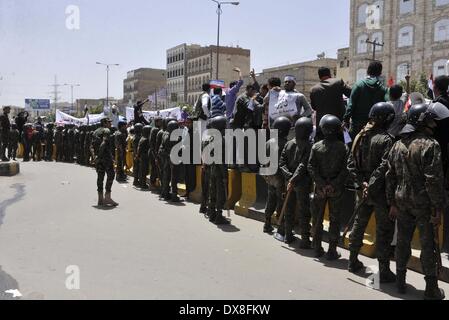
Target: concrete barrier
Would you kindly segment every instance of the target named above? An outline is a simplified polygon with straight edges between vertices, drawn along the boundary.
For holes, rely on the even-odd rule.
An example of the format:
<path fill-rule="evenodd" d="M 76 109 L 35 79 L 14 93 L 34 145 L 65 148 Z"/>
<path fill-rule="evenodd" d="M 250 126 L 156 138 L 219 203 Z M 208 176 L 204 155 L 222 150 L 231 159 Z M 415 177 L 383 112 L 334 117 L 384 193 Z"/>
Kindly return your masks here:
<path fill-rule="evenodd" d="M 4 163 L 0 163 L 0 176 L 5 176 L 10 177 L 19 174 L 20 170 L 20 164 L 17 162 L 2 162 Z"/>
<path fill-rule="evenodd" d="M 201 203 L 202 199 L 202 166 L 197 166 L 196 169 L 196 187 L 194 191 L 190 193 L 190 200 L 196 203 Z"/>
<path fill-rule="evenodd" d="M 231 209 L 231 210 L 235 208 L 236 203 L 240 200 L 242 193 L 242 176 L 240 172 L 237 170 L 232 169 L 228 170 L 228 197 L 226 205 L 227 208 Z"/>
<path fill-rule="evenodd" d="M 268 185 L 263 177 L 257 174 L 256 175 L 256 181 L 255 186 L 256 198 L 252 206 L 249 207 L 248 212 L 248 217 L 261 222 L 265 222 L 265 211 L 268 194 Z"/>
<path fill-rule="evenodd" d="M 236 214 L 245 217 L 249 217 L 249 209 L 253 206 L 255 202 L 257 197 L 256 190 L 256 174 L 252 173 L 241 173 L 241 182 L 242 188 L 241 197 L 235 205 L 234 209 Z"/>

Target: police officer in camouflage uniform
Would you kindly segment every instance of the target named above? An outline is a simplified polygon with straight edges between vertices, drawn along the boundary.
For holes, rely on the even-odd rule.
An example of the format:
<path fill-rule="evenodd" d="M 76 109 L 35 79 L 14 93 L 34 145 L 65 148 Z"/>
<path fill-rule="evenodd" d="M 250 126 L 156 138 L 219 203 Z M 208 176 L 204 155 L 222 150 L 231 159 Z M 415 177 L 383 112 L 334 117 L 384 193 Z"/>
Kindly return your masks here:
<path fill-rule="evenodd" d="M 369 124 L 356 136 L 348 162 L 348 170 L 357 187 L 358 209 L 349 239 L 350 261 L 347 269 L 353 273 L 360 271 L 364 266 L 358 259 L 358 255 L 363 245 L 365 231 L 373 212 L 375 212 L 376 220 L 376 250 L 379 263 L 380 283 L 391 283 L 396 281 L 395 275 L 391 272 L 390 267 L 391 245 L 393 238 L 395 226 L 389 217 L 385 193 L 385 172 L 382 168 L 382 161 L 388 154 L 394 143 L 394 137 L 387 132 L 395 117 L 395 111 L 392 105 L 388 103 L 378 103 L 372 107 L 369 116 Z"/>
<path fill-rule="evenodd" d="M 49 123 L 48 125 L 47 123 L 47 129 L 45 133 L 46 153 L 45 157 L 45 161 L 50 162 L 53 160 L 53 154 L 54 134 L 54 125 L 53 123 Z"/>
<path fill-rule="evenodd" d="M 124 170 L 125 166 L 127 142 L 127 135 L 128 137 L 126 126 L 128 125 L 123 121 L 118 122 L 118 129 L 114 136 L 117 156 L 116 178 L 118 182 L 127 182 L 127 177 Z"/>
<path fill-rule="evenodd" d="M 79 131 L 80 129 L 79 136 L 79 162 L 77 162 L 81 165 L 85 165 L 86 164 L 85 155 L 85 149 L 84 149 L 86 138 L 87 125 L 81 125 Z"/>
<path fill-rule="evenodd" d="M 150 143 L 149 138 L 151 131 L 151 127 L 147 125 L 143 128 L 142 132 L 142 136 L 139 143 L 137 150 L 137 156 L 139 159 L 139 164 L 140 166 L 139 171 L 139 175 L 138 186 L 143 190 L 148 190 L 149 188 L 147 182 L 147 176 L 149 172 L 149 165 L 150 167 L 149 158 L 149 147 Z"/>
<path fill-rule="evenodd" d="M 155 126 L 152 129 L 150 135 L 149 157 L 150 161 L 150 188 L 154 189 L 155 191 L 157 179 L 161 179 L 159 169 L 156 163 L 158 150 L 157 149 L 156 142 L 159 131 L 160 132 L 162 124 L 162 120 L 160 117 L 156 117 L 154 121 Z"/>
<path fill-rule="evenodd" d="M 171 120 L 167 125 L 167 131 L 165 131 L 162 137 L 161 145 L 159 151 L 159 158 L 162 164 L 161 196 L 165 201 L 179 202 L 180 200 L 177 194 L 178 190 L 177 185 L 179 176 L 178 171 L 179 165 L 171 162 L 170 156 L 172 148 L 180 141 L 171 141 L 170 139 L 171 133 L 179 128 L 178 122 L 172 119 L 168 119 Z M 171 187 L 171 195 L 170 192 L 170 185 Z"/>
<path fill-rule="evenodd" d="M 219 131 L 221 135 L 222 151 L 222 158 L 212 162 L 210 166 L 209 197 L 208 207 L 209 221 L 217 225 L 229 225 L 230 221 L 223 217 L 223 212 L 226 201 L 226 191 L 228 178 L 227 167 L 225 163 L 225 141 L 224 137 L 227 126 L 227 119 L 223 115 L 210 119 L 210 124 L 211 128 Z M 218 143 L 212 140 L 216 137 L 212 136 L 210 143 Z M 215 150 L 217 150 L 215 146 Z"/>
<path fill-rule="evenodd" d="M 438 228 L 441 224 L 441 217 L 447 204 L 444 192 L 444 180 L 441 148 L 436 140 L 431 137 L 436 127 L 436 120 L 442 120 L 449 117 L 449 112 L 444 106 L 420 104 L 411 107 L 408 113 L 407 124 L 401 132 L 402 138 L 393 147 L 388 156 L 388 171 L 386 177 L 386 191 L 387 199 L 391 207 L 390 214 L 392 218 L 397 218 L 398 230 L 398 237 L 396 251 L 397 281 L 398 291 L 402 294 L 406 293 L 406 276 L 407 266 L 411 253 L 411 243 L 416 227 L 419 231 L 421 247 L 421 262 L 426 284 L 424 298 L 428 300 L 442 300 L 445 296 L 443 291 L 438 286 L 438 263 L 434 228 Z"/>
<path fill-rule="evenodd" d="M 35 127 L 32 138 L 32 155 L 33 161 L 41 162 L 42 158 L 42 142 L 44 139 L 44 134 L 42 126 L 40 124 L 36 124 Z"/>
<path fill-rule="evenodd" d="M 135 187 L 139 187 L 140 164 L 140 159 L 137 152 L 140 141 L 141 137 L 142 139 L 143 124 L 137 122 L 134 126 L 135 133 L 133 143 L 134 158 L 133 167 L 133 175 L 134 179 L 133 184 Z"/>
<path fill-rule="evenodd" d="M 59 162 L 63 161 L 63 128 L 62 126 L 58 126 L 55 133 L 54 140 L 56 148 L 56 161 Z"/>
<path fill-rule="evenodd" d="M 115 207 L 119 204 L 112 200 L 111 196 L 112 186 L 115 178 L 114 163 L 114 158 L 113 151 L 111 147 L 112 142 L 112 138 L 110 129 L 112 121 L 107 118 L 101 120 L 102 127 L 96 130 L 94 134 L 96 139 L 102 139 L 96 155 L 95 162 L 97 174 L 98 206 L 111 206 Z M 106 183 L 103 187 L 105 175 L 107 178 Z M 103 195 L 103 190 L 106 193 Z"/>
<path fill-rule="evenodd" d="M 342 201 L 345 186 L 345 182 L 348 176 L 347 166 L 348 154 L 348 150 L 346 146 L 339 138 L 342 131 L 342 123 L 337 117 L 330 115 L 326 115 L 321 119 L 320 124 L 321 131 L 325 139 L 317 143 L 312 148 L 308 168 L 310 174 L 315 184 L 313 204 L 313 247 L 317 258 L 324 255 L 324 250 L 322 246 L 323 221 L 326 205 L 329 204 L 330 227 L 329 232 L 329 249 L 326 255 L 327 260 L 336 260 L 340 258 L 337 248 L 340 237 L 340 220 Z"/>
<path fill-rule="evenodd" d="M 285 189 L 285 181 L 280 170 L 278 170 L 275 175 L 266 177 L 265 178 L 268 185 L 268 193 L 265 214 L 265 222 L 263 231 L 266 233 L 271 234 L 274 230 L 272 226 L 272 216 L 276 210 L 280 215 L 283 203 L 283 193 Z M 291 121 L 285 117 L 278 117 L 273 124 L 273 129 L 278 131 L 278 140 L 271 139 L 266 143 L 267 153 L 271 152 L 271 146 L 275 144 L 278 154 L 278 160 L 280 159 L 285 146 L 287 142 L 287 137 L 291 128 Z"/>
<path fill-rule="evenodd" d="M 293 230 L 295 218 L 296 206 L 298 205 L 301 236 L 300 249 L 311 249 L 310 233 L 311 229 L 310 195 L 312 185 L 310 176 L 307 170 L 308 163 L 310 156 L 312 145 L 310 138 L 313 131 L 313 123 L 311 118 L 299 118 L 295 125 L 295 134 L 296 138 L 288 142 L 283 151 L 280 162 L 280 168 L 287 184 L 287 191 L 291 194 L 288 200 L 286 211 L 284 216 L 284 220 L 278 231 L 285 243 L 290 243 L 294 241 Z"/>

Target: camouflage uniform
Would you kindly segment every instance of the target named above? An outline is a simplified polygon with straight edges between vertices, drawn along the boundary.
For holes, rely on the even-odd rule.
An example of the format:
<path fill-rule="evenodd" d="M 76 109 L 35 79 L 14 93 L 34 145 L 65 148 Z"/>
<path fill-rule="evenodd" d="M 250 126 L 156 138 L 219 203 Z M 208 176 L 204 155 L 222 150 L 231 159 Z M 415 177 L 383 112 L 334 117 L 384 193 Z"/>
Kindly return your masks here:
<path fill-rule="evenodd" d="M 59 161 L 57 162 L 63 161 L 63 132 L 59 126 L 56 131 L 55 133 L 54 140 L 56 147 L 56 161 Z"/>
<path fill-rule="evenodd" d="M 373 212 L 375 212 L 376 220 L 376 249 L 378 261 L 389 261 L 391 253 L 391 245 L 394 233 L 394 223 L 390 220 L 389 215 L 388 207 L 385 196 L 385 170 L 382 169 L 382 159 L 386 158 L 394 143 L 394 139 L 385 129 L 379 128 L 373 128 L 370 124 L 361 131 L 357 137 L 348 161 L 348 169 L 351 176 L 359 187 L 362 187 L 364 183 L 369 183 L 369 198 L 363 203 L 362 191 L 358 191 L 358 205 L 360 206 L 349 238 L 349 247 L 350 251 L 359 252 L 363 245 L 365 231 Z"/>
<path fill-rule="evenodd" d="M 170 159 L 170 154 L 172 149 L 178 142 L 170 141 L 170 134 L 167 130 L 162 134 L 162 139 L 159 151 L 159 158 L 162 164 L 162 170 L 161 193 L 162 198 L 170 198 L 170 184 L 171 186 L 171 197 L 175 197 L 178 192 L 177 186 L 179 173 L 178 172 L 179 166 L 172 163 Z"/>
<path fill-rule="evenodd" d="M 159 168 L 158 168 L 156 163 L 157 155 L 157 151 L 156 142 L 159 131 L 160 133 L 160 128 L 155 127 L 151 130 L 150 137 L 149 155 L 150 163 L 150 182 L 153 187 L 155 185 L 158 178 L 160 179 L 159 174 Z"/>
<path fill-rule="evenodd" d="M 327 138 L 315 144 L 312 149 L 308 166 L 308 170 L 315 184 L 313 204 L 313 245 L 315 250 L 320 250 L 322 241 L 323 225 L 323 221 L 326 205 L 329 202 L 329 216 L 330 221 L 329 238 L 330 246 L 337 246 L 340 236 L 340 220 L 342 200 L 345 184 L 348 174 L 347 168 L 348 152 L 346 145 L 335 137 Z M 328 194 L 324 193 L 322 188 L 328 185 L 332 186 L 335 192 Z"/>
<path fill-rule="evenodd" d="M 117 180 L 121 181 L 126 180 L 126 175 L 124 170 L 125 164 L 126 155 L 127 141 L 127 132 L 118 130 L 115 134 L 115 142 L 117 158 L 117 166 L 116 170 L 117 174 Z"/>
<path fill-rule="evenodd" d="M 18 130 L 19 129 L 11 129 L 9 133 L 8 150 L 8 158 L 15 160 L 16 160 L 18 145 L 20 138 L 20 134 Z"/>
<path fill-rule="evenodd" d="M 283 193 L 285 189 L 285 182 L 280 169 L 276 174 L 272 176 L 267 178 L 268 189 L 267 202 L 265 212 L 265 223 L 264 232 L 271 232 L 272 230 L 271 223 L 272 217 L 275 211 L 280 214 L 282 209 L 283 203 Z M 278 159 L 280 159 L 283 152 L 284 148 L 287 143 L 287 139 L 285 138 L 279 137 L 277 143 L 278 141 Z M 266 142 L 267 155 L 270 149 L 271 141 Z"/>
<path fill-rule="evenodd" d="M 41 128 L 34 130 L 32 141 L 33 150 L 32 153 L 33 161 L 41 161 L 42 159 L 42 141 L 44 137 L 43 136 L 42 128 Z"/>
<path fill-rule="evenodd" d="M 133 174 L 134 180 L 133 185 L 137 187 L 139 186 L 140 168 L 141 164 L 140 163 L 140 159 L 138 156 L 138 148 L 140 141 L 142 137 L 141 132 L 138 133 L 136 132 L 133 142 L 134 159 L 133 166 Z"/>
<path fill-rule="evenodd" d="M 295 218 L 296 205 L 299 204 L 299 217 L 302 241 L 306 242 L 310 242 L 311 218 L 310 203 L 311 181 L 307 168 L 312 146 L 310 142 L 306 140 L 299 140 L 293 139 L 287 143 L 281 156 L 280 161 L 280 169 L 286 182 L 290 182 L 294 185 L 294 190 L 291 194 L 288 202 L 283 222 L 277 232 L 282 235 L 287 239 L 293 236 L 293 230 Z"/>
<path fill-rule="evenodd" d="M 113 182 L 115 177 L 113 156 L 113 152 L 111 146 L 112 138 L 110 137 L 107 138 L 105 137 L 100 144 L 98 148 L 98 152 L 96 153 L 96 157 L 95 161 L 97 174 L 97 191 L 102 194 L 104 186 L 103 186 L 105 175 L 107 178 L 105 188 L 106 193 L 110 193 L 112 188 Z M 103 135 L 104 128 L 100 128 L 95 131 L 97 138 Z"/>
<path fill-rule="evenodd" d="M 142 136 L 139 142 L 138 147 L 136 153 L 137 157 L 139 160 L 139 164 L 140 166 L 139 171 L 138 186 L 141 188 L 148 188 L 146 180 L 149 170 L 150 163 L 149 162 L 149 153 L 148 155 L 150 141 L 149 143 L 149 137 Z"/>
<path fill-rule="evenodd" d="M 201 200 L 200 213 L 207 214 L 209 214 L 208 210 L 209 194 L 209 188 L 210 176 L 211 166 L 209 165 L 204 164 L 202 165 L 201 176 L 201 197 L 202 195 Z M 202 141 L 202 151 L 205 151 L 204 150 L 209 143 L 209 140 L 204 140 L 206 141 Z"/>
<path fill-rule="evenodd" d="M 53 128 L 48 128 L 45 134 L 46 151 L 45 160 L 48 161 L 52 161 L 53 153 L 54 136 L 54 132 Z"/>
<path fill-rule="evenodd" d="M 388 171 L 386 177 L 386 194 L 388 202 L 399 210 L 398 219 L 398 237 L 396 251 L 396 262 L 398 274 L 406 272 L 409 259 L 411 255 L 411 243 L 416 227 L 419 231 L 421 246 L 421 263 L 425 277 L 437 277 L 436 267 L 437 263 L 435 251 L 434 232 L 434 226 L 430 221 L 432 214 L 432 209 L 442 209 L 446 207 L 446 200 L 443 185 L 443 169 L 441 155 L 441 148 L 435 140 L 420 132 L 414 132 L 404 137 L 394 145 L 388 156 Z"/>
<path fill-rule="evenodd" d="M 159 152 L 161 147 L 162 141 L 163 136 L 166 131 L 163 129 L 161 129 L 156 135 L 155 149 L 155 154 L 158 167 L 160 176 L 159 178 L 161 183 L 161 187 L 162 189 L 163 170 L 163 163 L 164 159 L 161 158 Z"/>

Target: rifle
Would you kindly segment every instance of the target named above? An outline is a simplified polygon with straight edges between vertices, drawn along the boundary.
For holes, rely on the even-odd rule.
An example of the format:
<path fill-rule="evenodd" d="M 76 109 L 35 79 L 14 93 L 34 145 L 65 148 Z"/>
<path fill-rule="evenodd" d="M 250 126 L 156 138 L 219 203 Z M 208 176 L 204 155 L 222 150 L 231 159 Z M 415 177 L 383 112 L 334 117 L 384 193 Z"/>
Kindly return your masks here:
<path fill-rule="evenodd" d="M 285 198 L 281 212 L 281 213 L 278 219 L 278 225 L 280 225 L 281 224 L 287 208 L 288 202 L 290 198 L 292 191 L 293 193 L 294 188 L 291 188 L 287 193 L 286 197 Z"/>
<path fill-rule="evenodd" d="M 342 239 L 345 239 L 350 229 L 352 228 L 356 218 L 362 207 L 366 204 L 367 200 L 368 199 L 364 198 L 355 209 L 354 212 L 344 230 L 343 236 Z"/>

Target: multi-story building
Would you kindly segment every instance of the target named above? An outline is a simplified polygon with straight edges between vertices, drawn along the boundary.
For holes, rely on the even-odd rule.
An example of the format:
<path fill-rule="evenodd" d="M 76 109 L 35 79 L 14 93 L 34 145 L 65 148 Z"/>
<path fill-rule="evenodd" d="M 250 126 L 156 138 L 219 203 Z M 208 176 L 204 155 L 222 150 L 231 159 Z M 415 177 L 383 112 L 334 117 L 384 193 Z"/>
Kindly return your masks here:
<path fill-rule="evenodd" d="M 192 51 L 187 62 L 187 103 L 193 105 L 202 91 L 202 84 L 207 83 L 211 80 L 219 80 L 224 81 L 224 84 L 227 88 L 231 82 L 237 80 L 237 73 L 233 70 L 236 66 L 241 69 L 243 75 L 248 75 L 250 72 L 251 55 L 249 50 L 236 47 L 220 47 L 219 52 L 218 79 L 216 79 L 217 75 L 217 46 L 208 46 Z"/>
<path fill-rule="evenodd" d="M 373 56 L 373 47 L 377 52 L 375 59 L 383 62 L 384 68 L 384 78 L 392 78 L 397 82 L 404 80 L 409 71 L 412 78 L 418 78 L 421 73 L 437 76 L 445 73 L 445 66 L 449 57 L 449 0 L 351 0 L 350 58 L 351 64 L 350 71 L 351 83 L 366 76 L 367 67 Z M 377 46 L 367 43 L 367 39 L 371 42 L 375 41 L 385 45 Z"/>
<path fill-rule="evenodd" d="M 196 44 L 188 45 L 185 43 L 167 50 L 167 80 L 166 84 L 168 97 L 168 102 L 173 104 L 180 103 L 184 103 L 187 99 L 186 77 L 187 73 L 186 69 L 187 65 L 187 61 L 190 54 L 192 50 L 198 49 L 202 46 Z"/>
<path fill-rule="evenodd" d="M 333 76 L 335 76 L 337 72 L 337 60 L 330 58 L 323 58 L 315 60 L 292 64 L 266 69 L 264 69 L 261 73 L 257 75 L 257 80 L 261 85 L 267 83 L 269 79 L 275 77 L 280 78 L 283 83 L 285 76 L 290 75 L 296 77 L 296 90 L 304 94 L 308 99 L 310 96 L 311 88 L 319 82 L 318 71 L 319 67 L 327 67 L 331 69 Z M 250 82 L 249 77 L 245 77 L 245 83 Z"/>
<path fill-rule="evenodd" d="M 351 79 L 350 74 L 350 65 L 349 54 L 350 48 L 343 48 L 338 50 L 337 57 L 337 65 L 336 78 L 344 80 L 346 83 L 350 83 Z"/>
<path fill-rule="evenodd" d="M 135 70 L 127 72 L 127 77 L 124 81 L 124 95 L 123 99 L 124 103 L 129 103 L 127 104 L 132 105 L 139 101 L 143 101 L 156 92 L 158 92 L 166 86 L 166 71 L 162 69 L 142 68 Z"/>

